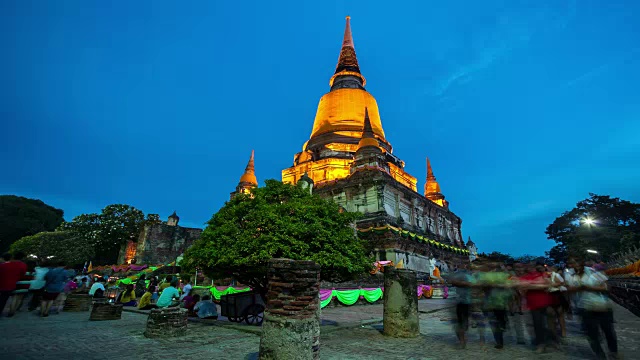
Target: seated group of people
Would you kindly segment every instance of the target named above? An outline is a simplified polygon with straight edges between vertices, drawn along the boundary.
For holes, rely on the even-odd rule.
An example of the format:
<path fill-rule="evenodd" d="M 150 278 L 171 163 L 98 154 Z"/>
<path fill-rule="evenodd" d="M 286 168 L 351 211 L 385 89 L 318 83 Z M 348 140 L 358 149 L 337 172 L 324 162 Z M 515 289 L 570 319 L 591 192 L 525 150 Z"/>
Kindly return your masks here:
<path fill-rule="evenodd" d="M 200 295 L 192 293 L 192 286 L 188 280 L 183 289 L 182 296 L 178 287 L 178 280 L 169 276 L 164 283 L 157 287 L 155 283 L 150 283 L 141 297 L 137 299 L 136 292 L 133 284 L 129 284 L 123 292 L 118 297 L 117 302 L 123 304 L 123 306 L 135 306 L 140 310 L 146 310 L 179 306 L 188 310 L 190 316 L 194 316 L 205 319 L 217 319 L 217 308 L 210 295 L 206 295 L 200 298 Z M 101 279 L 90 288 L 89 295 L 95 297 L 99 297 L 103 296 L 105 290 L 104 283 L 107 280 Z"/>

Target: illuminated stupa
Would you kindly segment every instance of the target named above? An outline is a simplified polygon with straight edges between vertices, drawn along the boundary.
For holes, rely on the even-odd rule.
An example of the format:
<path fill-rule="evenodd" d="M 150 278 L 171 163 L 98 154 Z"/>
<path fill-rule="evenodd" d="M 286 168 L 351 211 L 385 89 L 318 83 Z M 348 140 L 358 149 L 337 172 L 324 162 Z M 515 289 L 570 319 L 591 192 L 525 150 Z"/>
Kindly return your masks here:
<path fill-rule="evenodd" d="M 232 198 L 238 194 L 250 194 L 251 188 L 259 186 L 258 185 L 257 179 L 255 174 L 254 151 L 252 150 L 250 158 L 247 164 L 244 172 L 240 179 L 235 191 L 230 194 L 230 198 Z"/>
<path fill-rule="evenodd" d="M 385 136 L 377 103 L 374 97 L 365 89 L 366 81 L 360 70 L 356 55 L 349 17 L 347 17 L 343 41 L 335 72 L 329 82 L 330 90 L 320 99 L 310 137 L 304 144 L 301 151 L 294 156 L 293 166 L 282 171 L 282 182 L 297 183 L 301 180 L 312 185 L 314 193 L 324 197 L 330 197 L 348 211 L 356 211 L 364 213 L 364 218 L 358 221 L 357 227 L 363 234 L 373 229 L 390 229 L 398 236 L 383 235 L 370 238 L 374 242 L 376 258 L 380 260 L 402 261 L 404 267 L 423 272 L 428 271 L 430 258 L 447 259 L 454 262 L 468 258 L 461 234 L 461 219 L 449 210 L 447 203 L 427 159 L 427 178 L 424 195 L 417 193 L 417 179 L 404 170 L 405 163 L 392 153 L 392 146 Z M 407 241 L 403 234 L 408 235 L 413 240 Z"/>
<path fill-rule="evenodd" d="M 356 56 L 349 17 L 347 18 L 343 42 L 335 72 L 329 81 L 330 91 L 321 98 L 319 102 L 310 138 L 303 146 L 302 151 L 294 156 L 294 166 L 282 172 L 283 181 L 295 184 L 306 171 L 316 184 L 344 178 L 349 175 L 352 161 L 362 134 L 366 108 L 371 124 L 371 128 L 383 151 L 388 154 L 390 173 L 395 179 L 415 191 L 417 179 L 404 171 L 404 162 L 392 155 L 392 147 L 385 137 L 376 100 L 365 88 L 366 81 L 360 70 Z"/>

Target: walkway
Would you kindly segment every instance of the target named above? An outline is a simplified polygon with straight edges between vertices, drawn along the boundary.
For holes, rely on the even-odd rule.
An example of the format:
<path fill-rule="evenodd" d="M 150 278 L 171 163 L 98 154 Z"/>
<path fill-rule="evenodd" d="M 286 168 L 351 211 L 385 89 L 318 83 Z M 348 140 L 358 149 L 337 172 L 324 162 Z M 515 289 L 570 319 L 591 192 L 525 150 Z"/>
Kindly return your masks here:
<path fill-rule="evenodd" d="M 255 359 L 259 348 L 259 336 L 232 328 L 227 321 L 213 324 L 190 323 L 189 335 L 180 339 L 163 340 L 147 339 L 142 334 L 145 327 L 146 315 L 125 312 L 120 321 L 88 322 L 88 313 L 65 313 L 44 318 L 40 318 L 30 313 L 22 312 L 11 318 L 0 318 L 0 354 L 7 359 L 101 359 L 195 359 L 199 358 L 220 359 Z M 395 339 L 384 337 L 380 332 L 382 325 L 373 323 L 381 313 L 381 305 L 361 306 L 345 308 L 329 308 L 324 311 L 325 322 L 323 326 L 321 354 L 323 359 L 470 359 L 478 360 L 521 359 L 591 359 L 592 355 L 585 338 L 580 334 L 577 322 L 569 322 L 570 334 L 568 342 L 562 351 L 535 356 L 529 347 L 516 344 L 510 331 L 506 338 L 506 347 L 502 350 L 494 350 L 490 330 L 486 332 L 488 342 L 486 346 L 479 345 L 477 331 L 472 331 L 469 347 L 465 350 L 455 350 L 455 339 L 450 322 L 453 316 L 450 310 L 441 308 L 452 303 L 441 300 L 430 304 L 421 302 L 421 337 L 413 339 Z M 640 352 L 640 319 L 625 309 L 616 305 L 615 311 L 616 323 L 621 350 L 626 359 L 635 359 Z M 338 325 L 329 323 L 334 320 Z"/>

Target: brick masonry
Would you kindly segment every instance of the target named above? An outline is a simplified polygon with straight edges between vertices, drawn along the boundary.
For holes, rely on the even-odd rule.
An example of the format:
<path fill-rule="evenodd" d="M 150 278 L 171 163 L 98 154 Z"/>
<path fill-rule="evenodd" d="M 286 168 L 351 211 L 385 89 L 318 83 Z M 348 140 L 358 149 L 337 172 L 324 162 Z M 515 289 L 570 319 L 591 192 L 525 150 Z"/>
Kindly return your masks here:
<path fill-rule="evenodd" d="M 320 266 L 311 261 L 296 261 L 288 259 L 271 259 L 268 274 L 268 281 L 267 304 L 260 347 L 260 359 L 319 359 L 320 338 L 319 315 L 320 308 L 318 295 L 320 287 Z"/>
<path fill-rule="evenodd" d="M 144 333 L 145 337 L 152 338 L 161 338 L 182 336 L 186 335 L 188 318 L 186 309 L 174 308 L 168 308 L 164 309 L 154 309 L 150 312 L 147 320 L 146 329 Z"/>
<path fill-rule="evenodd" d="M 314 317 L 319 304 L 318 299 L 320 272 L 319 266 L 312 261 L 295 261 L 287 259 L 273 259 L 270 264 L 268 276 L 267 310 L 272 315 L 296 319 L 305 319 Z"/>
<path fill-rule="evenodd" d="M 120 320 L 121 318 L 123 308 L 123 304 L 99 303 L 95 303 L 92 308 L 90 316 L 91 321 L 116 320 Z"/>
<path fill-rule="evenodd" d="M 92 297 L 87 294 L 72 294 L 74 293 L 68 295 L 66 299 L 64 304 L 63 311 L 74 312 L 89 311 L 91 307 L 92 301 Z"/>
<path fill-rule="evenodd" d="M 179 226 L 172 226 L 165 223 L 157 223 L 159 224 L 148 225 L 144 227 L 139 236 L 136 244 L 135 259 L 138 264 L 165 264 L 174 261 L 179 256 L 199 238 L 203 230 L 198 228 L 190 228 Z M 132 244 L 124 244 L 120 252 L 119 263 L 124 263 L 126 254 L 126 250 Z"/>

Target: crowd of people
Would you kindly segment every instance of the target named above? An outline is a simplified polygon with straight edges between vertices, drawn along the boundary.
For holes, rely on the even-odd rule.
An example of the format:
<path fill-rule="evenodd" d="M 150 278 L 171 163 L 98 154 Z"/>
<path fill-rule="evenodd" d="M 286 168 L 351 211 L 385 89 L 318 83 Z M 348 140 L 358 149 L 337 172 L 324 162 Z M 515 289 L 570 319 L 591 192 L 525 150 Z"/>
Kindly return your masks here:
<path fill-rule="evenodd" d="M 171 274 L 162 281 L 156 276 L 151 276 L 148 280 L 144 274 L 134 283 L 121 288 L 116 279 L 94 274 L 78 274 L 72 269 L 67 268 L 64 263 L 48 263 L 44 261 L 37 262 L 25 258 L 25 254 L 17 252 L 12 255 L 6 253 L 0 262 L 0 315 L 8 304 L 8 317 L 14 316 L 22 307 L 25 302 L 29 312 L 39 309 L 40 316 L 48 317 L 50 313 L 56 314 L 62 311 L 67 296 L 72 293 L 87 294 L 97 301 L 111 301 L 143 310 L 171 307 L 182 307 L 188 310 L 190 316 L 217 320 L 217 308 L 210 295 L 201 296 L 195 293 L 189 279 L 181 281 Z"/>
<path fill-rule="evenodd" d="M 563 270 L 542 263 L 520 264 L 494 262 L 485 260 L 477 260 L 472 263 L 463 265 L 445 279 L 457 288 L 456 325 L 456 334 L 463 349 L 467 343 L 467 336 L 470 325 L 478 329 L 480 341 L 484 342 L 484 329 L 488 320 L 491 326 L 497 349 L 505 348 L 504 335 L 508 323 L 515 333 L 517 344 L 526 344 L 525 331 L 525 316 L 530 316 L 533 327 L 531 343 L 539 353 L 559 348 L 567 334 L 565 318 L 570 319 L 578 315 L 582 321 L 582 328 L 592 349 L 599 358 L 607 358 L 600 344 L 600 332 L 604 334 L 608 348 L 613 358 L 617 358 L 618 348 L 611 302 L 607 295 L 606 276 L 596 264 L 571 259 Z M 171 274 L 161 282 L 156 275 L 147 279 L 143 274 L 136 282 L 121 289 L 116 281 L 105 276 L 89 275 L 78 275 L 62 263 L 36 262 L 26 258 L 23 253 L 17 252 L 12 255 L 6 254 L 0 260 L 0 314 L 8 307 L 8 316 L 13 317 L 26 302 L 28 311 L 40 310 L 40 316 L 45 317 L 62 310 L 66 297 L 71 293 L 85 293 L 96 299 L 105 298 L 108 293 L 115 296 L 107 300 L 144 310 L 172 307 L 182 307 L 188 310 L 190 315 L 208 319 L 217 319 L 217 308 L 210 295 L 196 295 L 189 279 L 180 280 Z"/>
<path fill-rule="evenodd" d="M 495 341 L 495 348 L 500 349 L 505 347 L 504 336 L 507 325 L 514 330 L 517 344 L 526 344 L 525 331 L 525 316 L 529 315 L 533 326 L 531 343 L 539 353 L 559 348 L 567 335 L 565 318 L 572 319 L 574 315 L 582 319 L 582 328 L 594 353 L 600 358 L 607 358 L 600 344 L 600 331 L 604 334 L 611 356 L 616 359 L 618 355 L 617 338 L 615 334 L 612 304 L 607 295 L 606 277 L 599 267 L 589 262 L 570 260 L 564 269 L 546 265 L 541 262 L 528 264 L 495 262 L 484 260 L 478 260 L 469 265 L 464 265 L 449 276 L 448 281 L 457 288 L 456 325 L 456 334 L 463 349 L 467 342 L 467 335 L 470 325 L 478 329 L 480 337 L 480 341 L 484 341 L 484 327 L 489 321 Z"/>
<path fill-rule="evenodd" d="M 34 260 L 25 259 L 25 254 L 17 252 L 12 255 L 4 253 L 0 266 L 0 315 L 9 303 L 8 317 L 13 317 L 27 301 L 29 312 L 39 308 L 41 317 L 48 317 L 51 311 L 57 313 L 61 310 L 67 295 L 78 286 L 71 280 L 76 272 L 67 268 L 64 263 L 48 263 L 42 262 L 38 264 Z"/>

